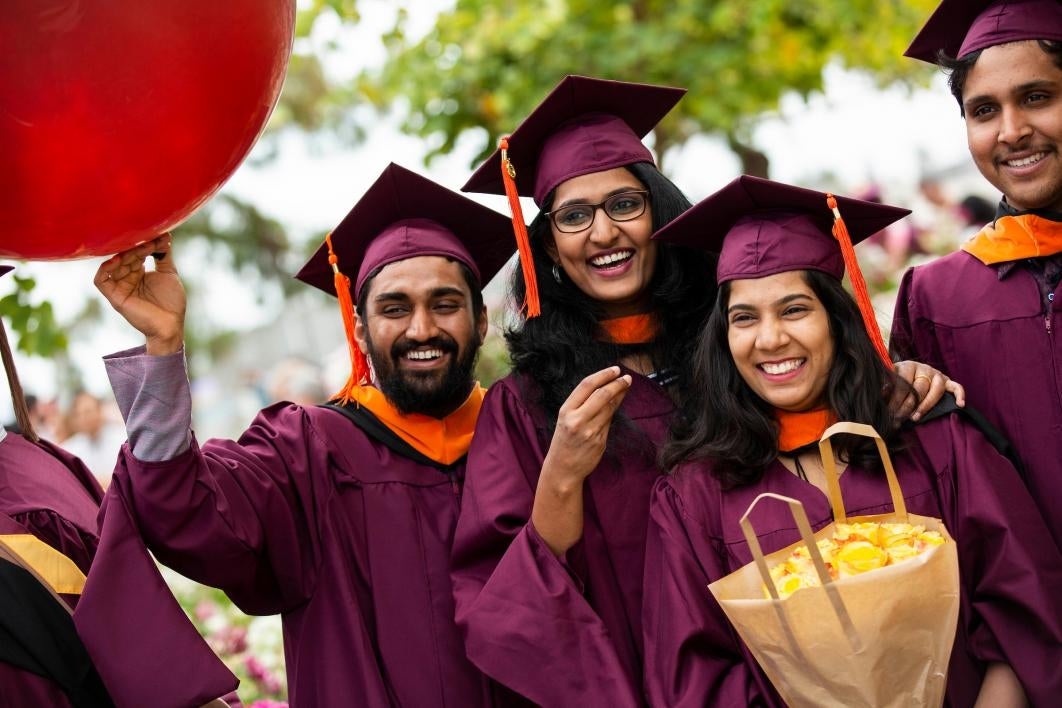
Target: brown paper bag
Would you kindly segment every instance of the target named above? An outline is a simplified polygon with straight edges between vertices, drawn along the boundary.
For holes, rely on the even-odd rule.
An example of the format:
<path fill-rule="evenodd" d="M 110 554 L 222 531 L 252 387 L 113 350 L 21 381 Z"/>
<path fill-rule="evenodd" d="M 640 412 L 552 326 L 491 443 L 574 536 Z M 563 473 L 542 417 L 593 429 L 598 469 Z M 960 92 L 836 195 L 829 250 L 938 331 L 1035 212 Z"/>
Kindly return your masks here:
<path fill-rule="evenodd" d="M 782 698 L 793 708 L 803 706 L 888 707 L 941 706 L 944 698 L 947 669 L 958 620 L 959 602 L 958 560 L 955 544 L 939 519 L 908 514 L 885 444 L 871 426 L 839 422 L 824 432 L 820 445 L 834 521 L 813 535 L 801 502 L 768 492 L 756 498 L 740 521 L 755 561 L 708 586 Z M 883 521 L 921 524 L 944 535 L 946 542 L 906 561 L 852 577 L 831 580 L 815 541 L 833 534 L 835 523 L 847 522 L 829 438 L 840 432 L 874 437 L 883 462 L 894 506 L 894 513 L 853 518 L 850 522 Z M 753 508 L 766 496 L 789 503 L 803 541 L 764 557 L 748 518 Z M 805 588 L 780 601 L 768 569 L 785 560 L 796 547 L 807 544 L 823 587 Z M 764 599 L 765 584 L 773 599 Z"/>

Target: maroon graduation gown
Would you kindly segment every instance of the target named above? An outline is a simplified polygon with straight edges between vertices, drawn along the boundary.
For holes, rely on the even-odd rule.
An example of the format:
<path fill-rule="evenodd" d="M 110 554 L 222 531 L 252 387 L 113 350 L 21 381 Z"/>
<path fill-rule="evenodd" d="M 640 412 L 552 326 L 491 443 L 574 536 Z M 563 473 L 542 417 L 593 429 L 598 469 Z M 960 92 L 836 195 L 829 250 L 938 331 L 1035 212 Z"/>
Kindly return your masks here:
<path fill-rule="evenodd" d="M 495 383 L 485 398 L 469 455 L 464 496 L 454 546 L 452 570 L 458 620 L 470 659 L 490 677 L 541 705 L 623 706 L 642 705 L 641 587 L 649 493 L 658 473 L 655 463 L 656 447 L 664 438 L 674 406 L 660 385 L 634 373 L 633 383 L 619 411 L 627 420 L 613 424 L 614 446 L 587 480 L 583 538 L 560 559 L 551 552 L 529 522 L 537 482 L 550 439 L 541 410 L 528 403 L 527 380 L 512 376 Z"/>
<path fill-rule="evenodd" d="M 76 460 L 44 442 L 40 448 L 17 434 L 9 433 L 0 440 L 0 510 L 7 518 L 0 516 L 0 534 L 31 534 L 68 557 L 82 572 L 87 574 L 99 540 L 96 533 L 96 516 L 103 493 L 94 477 L 79 463 L 64 465 L 56 454 Z M 70 702 L 60 688 L 49 679 L 7 664 L 0 664 L 0 704 L 15 706 L 69 706 Z M 76 605 L 78 596 L 63 596 L 72 607 Z"/>
<path fill-rule="evenodd" d="M 235 689 L 237 681 L 204 642 L 172 596 L 153 561 L 110 492 L 100 508 L 103 492 L 94 476 L 76 457 L 45 441 L 37 445 L 11 433 L 0 441 L 0 508 L 11 520 L 0 518 L 0 533 L 31 533 L 68 557 L 88 576 L 81 596 L 63 596 L 75 610 L 74 620 L 77 631 L 114 703 L 121 708 L 147 705 L 178 708 L 198 706 Z M 67 696 L 50 680 L 6 665 L 0 667 L 0 706 L 68 706 Z"/>
<path fill-rule="evenodd" d="M 954 414 L 917 427 L 909 435 L 909 450 L 892 456 L 909 512 L 941 518 L 958 544 L 961 587 L 960 620 L 949 668 L 947 705 L 973 706 L 987 662 L 1006 662 L 1015 670 L 1034 706 L 1051 706 L 1062 692 L 1062 559 L 1049 539 L 1048 530 L 1013 468 L 975 431 Z M 646 678 L 654 706 L 782 706 L 781 701 L 706 587 L 753 560 L 737 522 L 754 498 L 762 492 L 775 492 L 801 500 L 816 531 L 832 520 L 828 499 L 819 489 L 795 476 L 776 461 L 758 483 L 724 492 L 705 464 L 685 464 L 675 475 L 662 478 L 653 495 L 645 576 Z M 883 514 L 892 508 L 884 475 L 850 467 L 839 479 L 849 515 Z M 800 540 L 786 506 L 763 504 L 752 515 L 753 526 L 766 554 Z"/>
<path fill-rule="evenodd" d="M 223 589 L 243 611 L 253 614 L 282 614 L 290 705 L 295 706 L 479 706 L 488 704 L 487 680 L 468 662 L 454 622 L 448 558 L 457 515 L 460 462 L 452 475 L 399 455 L 369 437 L 337 411 L 281 403 L 263 410 L 238 441 L 211 441 L 163 462 L 141 462 L 124 447 L 115 476 L 148 544 L 163 563 L 197 581 Z"/>
<path fill-rule="evenodd" d="M 890 346 L 900 358 L 917 360 L 935 367 L 966 386 L 968 404 L 982 412 L 1013 444 L 1025 467 L 1025 480 L 1058 544 L 1062 549 L 1062 312 L 1053 307 L 1045 316 L 1040 289 L 1033 275 L 1021 263 L 1000 281 L 996 267 L 987 266 L 968 253 L 960 251 L 908 271 L 903 277 L 897 299 Z M 1054 298 L 1062 297 L 1062 283 L 1055 289 Z"/>

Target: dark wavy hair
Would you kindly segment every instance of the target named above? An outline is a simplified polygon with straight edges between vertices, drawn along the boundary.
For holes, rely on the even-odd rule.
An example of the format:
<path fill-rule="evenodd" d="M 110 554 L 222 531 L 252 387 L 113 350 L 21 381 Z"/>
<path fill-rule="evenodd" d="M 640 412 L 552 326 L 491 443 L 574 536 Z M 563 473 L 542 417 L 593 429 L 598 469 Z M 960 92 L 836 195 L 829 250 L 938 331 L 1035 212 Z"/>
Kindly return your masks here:
<path fill-rule="evenodd" d="M 770 404 L 761 399 L 742 379 L 729 349 L 727 310 L 731 283 L 724 283 L 695 353 L 691 383 L 683 408 L 673 424 L 671 434 L 660 455 L 663 468 L 669 471 L 683 462 L 704 459 L 713 460 L 712 471 L 727 488 L 755 483 L 778 455 L 777 430 Z M 839 419 L 873 425 L 892 450 L 900 450 L 899 421 L 890 411 L 887 400 L 896 386 L 910 388 L 882 363 L 866 331 L 856 302 L 837 279 L 820 271 L 803 271 L 805 281 L 823 304 L 836 350 L 825 393 L 829 405 Z M 843 461 L 873 469 L 880 468 L 880 460 L 874 442 L 857 436 L 842 435 L 834 439 L 834 450 Z"/>
<path fill-rule="evenodd" d="M 550 192 L 528 230 L 534 261 L 542 312 L 540 316 L 530 319 L 522 317 L 505 333 L 514 372 L 527 376 L 537 384 L 540 398 L 537 402 L 544 410 L 551 428 L 556 424 L 557 411 L 580 380 L 592 373 L 617 363 L 629 349 L 605 341 L 598 321 L 605 316 L 601 304 L 586 295 L 563 274 L 559 283 L 551 276 L 553 263 L 545 248 L 552 238 L 549 218 L 543 215 L 552 208 L 555 194 Z M 654 309 L 659 315 L 663 331 L 649 350 L 656 371 L 668 371 L 681 377 L 696 345 L 696 334 L 704 324 L 715 298 L 714 259 L 704 252 L 662 243 L 658 247 L 657 264 L 649 286 Z M 692 205 L 679 189 L 650 163 L 635 163 L 625 167 L 649 192 L 654 233 Z M 510 284 L 510 299 L 518 306 L 524 301 L 525 287 L 521 271 L 515 269 Z"/>
<path fill-rule="evenodd" d="M 961 59 L 951 57 L 942 50 L 937 53 L 937 63 L 948 75 L 949 88 L 959 105 L 961 115 L 965 118 L 965 111 L 963 103 L 963 93 L 966 81 L 970 72 L 984 50 L 978 50 L 967 55 Z M 1051 56 L 1056 66 L 1062 69 L 1062 42 L 1047 40 L 1036 40 L 1043 51 Z"/>

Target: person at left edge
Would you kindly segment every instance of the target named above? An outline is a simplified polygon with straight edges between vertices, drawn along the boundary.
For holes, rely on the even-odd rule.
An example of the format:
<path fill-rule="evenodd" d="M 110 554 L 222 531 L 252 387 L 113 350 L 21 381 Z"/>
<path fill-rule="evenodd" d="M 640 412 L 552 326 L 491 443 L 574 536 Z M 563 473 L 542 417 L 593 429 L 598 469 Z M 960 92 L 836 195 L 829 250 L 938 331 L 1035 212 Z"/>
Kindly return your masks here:
<path fill-rule="evenodd" d="M 281 402 L 264 409 L 238 441 L 212 440 L 200 446 L 190 429 L 190 399 L 183 352 L 184 297 L 167 235 L 118 255 L 100 265 L 95 283 L 114 308 L 146 336 L 146 346 L 106 357 L 106 366 L 129 433 L 112 482 L 130 499 L 146 540 L 162 562 L 195 580 L 223 589 L 245 613 L 282 615 L 290 706 L 482 706 L 491 703 L 486 681 L 467 659 L 454 620 L 448 557 L 457 516 L 465 456 L 483 395 L 471 372 L 488 324 L 480 290 L 512 254 L 509 219 L 392 163 L 381 175 L 296 277 L 339 297 L 351 349 L 353 372 L 345 388 L 327 405 L 309 408 Z M 155 253 L 155 271 L 145 272 L 143 261 Z M 352 288 L 344 273 L 356 274 Z"/>
<path fill-rule="evenodd" d="M 238 680 L 213 653 L 173 597 L 121 507 L 108 497 L 85 464 L 77 457 L 38 435 L 35 431 L 3 325 L 0 320 L 0 350 L 19 432 L 0 431 L 0 704 L 6 708 L 37 706 L 91 708 L 131 708 L 148 705 L 164 708 L 240 705 L 234 691 Z M 0 265 L 0 278 L 12 268 Z"/>

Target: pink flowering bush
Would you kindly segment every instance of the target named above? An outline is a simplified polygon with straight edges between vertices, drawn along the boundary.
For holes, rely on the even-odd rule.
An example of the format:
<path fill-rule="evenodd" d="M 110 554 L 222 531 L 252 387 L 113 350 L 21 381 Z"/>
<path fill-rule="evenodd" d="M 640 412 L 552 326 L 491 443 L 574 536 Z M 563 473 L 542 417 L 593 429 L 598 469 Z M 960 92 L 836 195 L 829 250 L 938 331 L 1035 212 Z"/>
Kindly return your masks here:
<path fill-rule="evenodd" d="M 209 645 L 240 680 L 238 692 L 240 698 L 248 708 L 287 708 L 287 690 L 280 616 L 251 617 L 240 612 L 221 591 L 197 584 L 163 567 L 163 573 L 173 593 Z"/>

